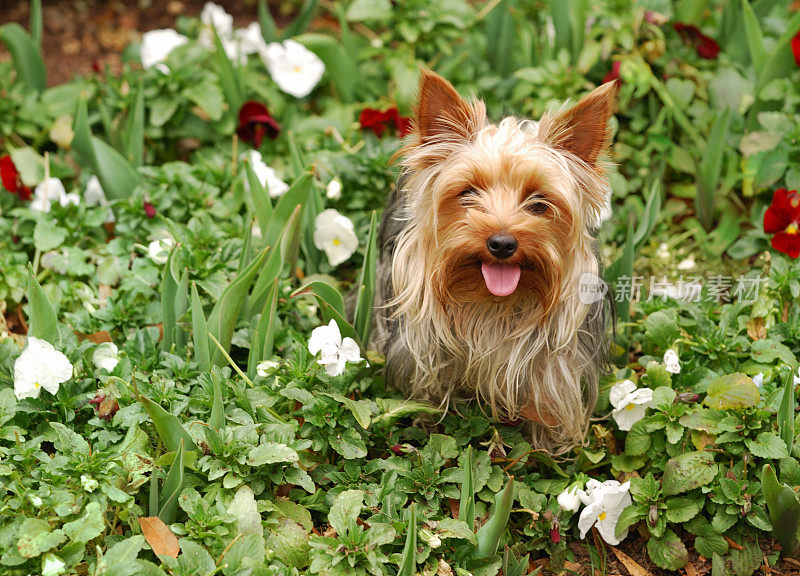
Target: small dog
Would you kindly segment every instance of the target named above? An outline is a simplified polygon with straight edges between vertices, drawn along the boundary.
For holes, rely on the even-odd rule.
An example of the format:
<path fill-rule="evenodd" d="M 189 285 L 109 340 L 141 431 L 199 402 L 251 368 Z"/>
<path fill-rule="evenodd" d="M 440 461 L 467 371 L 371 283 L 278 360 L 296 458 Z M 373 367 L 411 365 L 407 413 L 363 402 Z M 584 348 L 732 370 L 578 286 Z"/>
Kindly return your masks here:
<path fill-rule="evenodd" d="M 601 156 L 611 142 L 607 123 L 616 105 L 616 85 L 609 83 L 596 89 L 571 108 L 544 115 L 538 123 L 507 117 L 497 125 L 488 123 L 483 102 L 464 100 L 444 78 L 427 70 L 422 71 L 412 137 L 399 153 L 403 170 L 384 217 L 380 235 L 382 250 L 379 272 L 383 313 L 380 348 L 387 357 L 387 382 L 404 390 L 411 396 L 435 401 L 446 407 L 452 399 L 475 397 L 490 407 L 493 418 L 509 422 L 530 421 L 532 445 L 560 453 L 582 442 L 587 430 L 608 348 L 605 299 L 586 304 L 579 294 L 581 284 L 593 278 L 598 288 L 601 271 L 594 233 L 602 211 L 608 209 L 610 190 Z"/>

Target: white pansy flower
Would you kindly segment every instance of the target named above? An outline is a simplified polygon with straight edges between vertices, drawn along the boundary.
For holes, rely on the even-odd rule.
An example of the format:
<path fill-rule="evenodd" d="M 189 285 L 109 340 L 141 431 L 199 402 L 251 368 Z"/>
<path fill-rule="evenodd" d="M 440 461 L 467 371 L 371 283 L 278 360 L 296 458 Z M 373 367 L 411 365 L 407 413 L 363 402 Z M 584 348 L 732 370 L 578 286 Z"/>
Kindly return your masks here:
<path fill-rule="evenodd" d="M 341 198 L 342 186 L 342 181 L 338 178 L 333 178 L 329 183 L 326 188 L 326 197 L 331 200 L 337 200 Z"/>
<path fill-rule="evenodd" d="M 696 266 L 696 262 L 694 256 L 689 256 L 678 263 L 677 268 L 682 271 L 686 271 L 694 269 Z"/>
<path fill-rule="evenodd" d="M 27 338 L 27 345 L 15 362 L 14 369 L 14 388 L 16 397 L 20 400 L 26 398 L 37 398 L 43 388 L 52 394 L 57 392 L 61 383 L 65 382 L 72 377 L 73 367 L 68 358 L 61 352 L 57 350 L 48 342 L 32 336 Z"/>
<path fill-rule="evenodd" d="M 59 576 L 65 573 L 65 562 L 53 553 L 49 552 L 42 557 L 42 561 L 41 576 Z"/>
<path fill-rule="evenodd" d="M 320 250 L 324 251 L 331 265 L 337 266 L 348 259 L 358 249 L 358 241 L 352 221 L 334 209 L 326 209 L 316 216 L 315 223 L 315 229 L 313 239 L 315 246 Z"/>
<path fill-rule="evenodd" d="M 218 35 L 221 39 L 230 37 L 233 33 L 233 16 L 227 13 L 223 7 L 211 2 L 206 2 L 201 12 L 200 17 L 202 26 L 199 34 L 198 41 L 200 44 L 208 48 L 214 48 L 214 29 L 216 29 Z"/>
<path fill-rule="evenodd" d="M 668 349 L 665 353 L 663 358 L 663 362 L 667 371 L 672 374 L 678 374 L 681 372 L 681 368 L 680 364 L 679 357 L 676 351 L 672 349 Z"/>
<path fill-rule="evenodd" d="M 630 380 L 624 380 L 615 384 L 610 391 L 610 401 L 613 407 L 612 415 L 620 430 L 626 431 L 630 430 L 633 425 L 644 417 L 646 409 L 652 406 L 653 400 L 653 390 L 648 388 L 637 388 L 634 382 Z"/>
<path fill-rule="evenodd" d="M 760 388 L 763 386 L 764 376 L 763 372 L 759 372 L 757 375 L 753 376 L 752 380 L 757 387 Z"/>
<path fill-rule="evenodd" d="M 800 368 L 799 366 L 797 374 L 794 375 L 793 380 L 793 385 L 796 386 L 800 386 Z"/>
<path fill-rule="evenodd" d="M 92 360 L 98 370 L 103 369 L 109 372 L 112 372 L 119 362 L 119 351 L 117 346 L 111 342 L 104 342 L 97 347 L 93 353 Z"/>
<path fill-rule="evenodd" d="M 37 508 L 41 507 L 43 503 L 43 500 L 39 497 L 36 495 L 30 494 L 29 493 L 28 498 L 32 505 Z"/>
<path fill-rule="evenodd" d="M 627 530 L 618 538 L 616 534 L 616 526 L 622 511 L 632 503 L 631 497 L 629 493 L 630 482 L 621 483 L 611 480 L 601 483 L 591 479 L 587 484 L 587 491 L 584 495 L 587 506 L 580 514 L 578 526 L 581 538 L 585 538 L 587 533 L 595 525 L 602 538 L 609 544 L 616 546 L 629 534 Z"/>
<path fill-rule="evenodd" d="M 264 378 L 269 376 L 275 373 L 279 367 L 279 362 L 271 360 L 266 360 L 268 361 L 263 361 L 257 364 L 257 375 Z"/>
<path fill-rule="evenodd" d="M 96 176 L 92 175 L 88 182 L 84 194 L 84 199 L 87 205 L 92 206 L 99 206 L 108 207 L 109 203 L 99 180 Z M 111 208 L 109 207 L 106 222 L 114 222 L 115 218 Z"/>
<path fill-rule="evenodd" d="M 92 492 L 99 487 L 99 483 L 93 478 L 85 475 L 81 475 L 80 479 L 83 489 L 88 492 Z"/>
<path fill-rule="evenodd" d="M 140 47 L 140 58 L 142 65 L 145 70 L 155 67 L 164 73 L 169 73 L 168 67 L 163 63 L 172 51 L 188 42 L 188 38 L 178 33 L 172 29 L 161 29 L 147 32 L 143 35 Z"/>
<path fill-rule="evenodd" d="M 157 264 L 165 264 L 168 258 L 169 253 L 174 245 L 174 240 L 168 236 L 167 238 L 156 240 L 152 242 L 148 245 L 148 256 Z"/>
<path fill-rule="evenodd" d="M 277 42 L 270 43 L 259 50 L 262 58 L 270 75 L 282 91 L 298 98 L 306 97 L 321 79 L 325 70 L 325 66 L 320 58 L 297 41 L 287 40 L 281 43 Z"/>
<path fill-rule="evenodd" d="M 50 211 L 52 202 L 57 202 L 63 207 L 71 204 L 78 205 L 80 202 L 80 197 L 74 193 L 67 194 L 63 184 L 58 178 L 52 177 L 46 179 L 37 185 L 34 191 L 34 196 L 29 207 L 33 210 L 47 213 Z"/>
<path fill-rule="evenodd" d="M 581 502 L 578 492 L 579 492 L 579 486 L 573 486 L 567 488 L 558 495 L 557 500 L 558 504 L 564 511 L 575 512 L 579 509 Z"/>
<path fill-rule="evenodd" d="M 317 362 L 322 365 L 330 376 L 337 376 L 343 373 L 347 362 L 361 362 L 360 350 L 356 342 L 348 336 L 343 339 L 336 321 L 332 319 L 328 325 L 319 326 L 313 330 L 308 345 L 309 351 L 314 355 L 320 354 L 320 358 Z"/>
<path fill-rule="evenodd" d="M 670 255 L 670 250 L 668 245 L 665 241 L 659 244 L 657 249 L 656 254 L 659 258 L 665 260 L 669 259 Z"/>
<path fill-rule="evenodd" d="M 260 152 L 256 150 L 251 150 L 241 157 L 246 158 L 262 186 L 265 186 L 271 198 L 278 198 L 287 192 L 290 186 L 278 177 L 276 171 L 265 163 Z M 244 183 L 245 190 L 249 193 L 249 182 L 245 176 Z"/>
<path fill-rule="evenodd" d="M 240 53 L 246 56 L 251 54 L 255 54 L 266 48 L 266 43 L 263 38 L 261 27 L 258 22 L 254 22 L 244 28 L 238 29 L 234 32 L 234 38 L 238 45 Z"/>

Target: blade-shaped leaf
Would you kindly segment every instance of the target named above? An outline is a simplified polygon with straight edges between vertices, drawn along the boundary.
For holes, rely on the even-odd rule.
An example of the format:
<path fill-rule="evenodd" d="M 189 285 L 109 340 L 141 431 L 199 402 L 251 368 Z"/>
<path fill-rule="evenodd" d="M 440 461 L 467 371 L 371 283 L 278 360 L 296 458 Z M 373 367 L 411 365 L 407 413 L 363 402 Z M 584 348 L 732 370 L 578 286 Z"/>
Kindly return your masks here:
<path fill-rule="evenodd" d="M 258 363 L 268 358 L 272 355 L 275 330 L 277 321 L 276 314 L 279 284 L 277 278 L 273 283 L 268 296 L 252 339 L 248 360 L 248 375 L 251 379 L 255 376 Z"/>
<path fill-rule="evenodd" d="M 355 61 L 340 41 L 331 36 L 315 33 L 307 33 L 295 39 L 318 56 L 324 63 L 328 74 L 336 89 L 338 97 L 346 104 L 354 101 L 355 91 L 359 76 L 358 68 Z"/>
<path fill-rule="evenodd" d="M 475 557 L 480 558 L 491 556 L 495 554 L 499 545 L 500 539 L 505 529 L 509 519 L 514 497 L 514 480 L 512 475 L 503 491 L 497 494 L 495 498 L 495 505 L 488 520 L 477 532 L 478 545 Z"/>
<path fill-rule="evenodd" d="M 192 327 L 194 351 L 195 359 L 202 370 L 207 371 L 211 369 L 210 343 L 208 337 L 208 331 L 207 322 L 203 310 L 201 301 L 195 284 L 193 282 L 191 290 L 191 301 Z"/>
<path fill-rule="evenodd" d="M 168 451 L 177 451 L 183 442 L 188 450 L 198 450 L 191 436 L 183 427 L 179 419 L 174 415 L 168 412 L 158 404 L 143 395 L 139 395 L 139 400 L 155 425 L 161 439 Z"/>
<path fill-rule="evenodd" d="M 368 346 L 371 328 L 374 305 L 377 253 L 377 216 L 374 210 L 371 216 L 371 223 L 366 252 L 357 288 L 357 298 L 353 322 L 354 328 L 358 334 L 364 346 Z"/>
<path fill-rule="evenodd" d="M 297 206 L 303 207 L 306 205 L 312 185 L 312 175 L 308 172 L 306 172 L 292 184 L 287 192 L 281 196 L 275 207 L 266 229 L 262 230 L 264 241 L 267 246 L 275 246 L 277 241 L 295 210 Z"/>
<path fill-rule="evenodd" d="M 74 133 L 72 148 L 82 166 L 86 167 L 96 174 L 101 183 L 103 189 L 110 199 L 126 199 L 140 183 L 140 176 L 131 164 L 117 151 L 106 143 L 92 135 L 88 121 L 87 105 L 85 99 L 80 100 L 73 127 Z"/>
<path fill-rule="evenodd" d="M 293 21 L 286 27 L 282 35 L 284 39 L 293 37 L 305 32 L 316 11 L 319 0 L 306 0 L 303 5 L 300 11 Z"/>
<path fill-rule="evenodd" d="M 266 231 L 273 213 L 273 206 L 267 191 L 258 178 L 252 166 L 251 162 L 245 160 L 245 176 L 247 180 L 250 197 L 252 198 L 254 212 L 259 226 L 262 231 Z"/>
<path fill-rule="evenodd" d="M 178 503 L 178 498 L 183 488 L 185 461 L 185 451 L 183 439 L 180 439 L 179 446 L 175 458 L 165 479 L 161 499 L 159 504 L 160 508 L 158 516 L 164 523 L 169 524 L 174 521 Z"/>
<path fill-rule="evenodd" d="M 800 502 L 798 496 L 790 486 L 779 483 L 774 471 L 770 465 L 766 464 L 762 470 L 761 487 L 765 498 L 774 536 L 782 545 L 782 554 L 790 557 L 800 550 Z"/>
<path fill-rule="evenodd" d="M 223 430 L 225 426 L 224 406 L 219 379 L 217 378 L 216 373 L 212 376 L 213 384 L 213 396 L 212 407 L 209 422 L 210 426 L 218 430 Z"/>
<path fill-rule="evenodd" d="M 263 38 L 268 44 L 279 40 L 277 27 L 270 13 L 266 0 L 259 0 L 258 5 L 258 11 L 259 21 Z"/>
<path fill-rule="evenodd" d="M 606 270 L 606 280 L 609 285 L 617 285 L 617 291 L 623 291 L 619 281 L 626 279 L 631 283 L 633 276 L 633 268 L 635 253 L 634 230 L 633 219 L 629 217 L 628 229 L 623 250 L 621 256 Z M 630 312 L 631 300 L 634 294 L 628 293 L 623 293 L 621 300 L 616 303 L 618 318 L 624 323 L 630 321 Z"/>
<path fill-rule="evenodd" d="M 161 296 L 162 319 L 163 333 L 162 347 L 166 352 L 171 352 L 174 341 L 176 325 L 176 320 L 174 304 L 178 286 L 178 280 L 173 276 L 172 266 L 176 253 L 176 249 L 174 246 L 168 256 L 167 262 L 162 271 Z"/>
<path fill-rule="evenodd" d="M 417 565 L 416 553 L 417 551 L 417 521 L 416 504 L 412 502 L 409 508 L 409 513 L 406 525 L 406 538 L 399 568 L 398 576 L 412 576 L 416 573 Z"/>
<path fill-rule="evenodd" d="M 706 230 L 713 228 L 715 203 L 720 180 L 730 123 L 731 111 L 728 107 L 724 109 L 716 119 L 698 167 L 697 212 L 700 220 Z"/>
<path fill-rule="evenodd" d="M 188 334 L 179 321 L 189 309 L 188 274 L 188 270 L 184 269 L 181 275 L 176 289 L 174 305 L 175 315 L 175 332 L 174 337 L 175 349 L 177 353 L 182 354 L 188 341 Z"/>
<path fill-rule="evenodd" d="M 797 368 L 793 366 L 784 384 L 784 389 L 779 409 L 777 415 L 781 439 L 785 442 L 791 454 L 794 441 L 795 407 L 797 403 L 794 393 L 794 377 L 797 372 Z"/>
<path fill-rule="evenodd" d="M 214 60 L 224 94 L 230 111 L 237 114 L 245 100 L 243 87 L 241 83 L 240 74 L 238 74 L 234 65 L 228 57 L 224 49 L 216 29 L 212 26 L 215 47 Z"/>
<path fill-rule="evenodd" d="M 140 81 L 134 94 L 132 106 L 128 109 L 128 114 L 125 133 L 123 134 L 126 156 L 134 167 L 138 167 L 142 165 L 143 161 L 145 134 L 145 116 L 143 86 Z"/>
<path fill-rule="evenodd" d="M 38 92 L 44 91 L 46 87 L 46 69 L 37 43 L 19 24 L 11 22 L 0 27 L 0 41 L 4 44 L 11 55 L 18 78 L 28 90 Z"/>
<path fill-rule="evenodd" d="M 464 461 L 462 466 L 463 470 L 459 507 L 458 520 L 466 522 L 470 529 L 474 531 L 476 514 L 475 511 L 474 458 L 474 450 L 472 446 L 468 446 L 465 454 Z"/>
<path fill-rule="evenodd" d="M 756 71 L 761 70 L 765 64 L 768 57 L 768 53 L 764 44 L 764 40 L 761 28 L 757 18 L 750 4 L 749 0 L 742 0 L 742 12 L 744 29 L 751 60 Z"/>
<path fill-rule="evenodd" d="M 58 336 L 57 325 L 57 319 L 55 311 L 47 296 L 33 273 L 33 269 L 29 267 L 28 287 L 29 315 L 29 322 L 28 335 L 50 342 L 51 344 L 55 344 Z"/>
<path fill-rule="evenodd" d="M 249 290 L 267 255 L 269 248 L 265 248 L 225 289 L 216 303 L 210 314 L 207 322 L 208 330 L 219 342 L 226 352 L 229 348 L 234 330 Z M 218 349 L 211 351 L 212 364 L 223 366 L 227 363 L 223 353 Z"/>
<path fill-rule="evenodd" d="M 31 38 L 36 47 L 41 51 L 41 43 L 43 28 L 43 20 L 41 0 L 32 0 L 30 4 L 30 32 Z"/>

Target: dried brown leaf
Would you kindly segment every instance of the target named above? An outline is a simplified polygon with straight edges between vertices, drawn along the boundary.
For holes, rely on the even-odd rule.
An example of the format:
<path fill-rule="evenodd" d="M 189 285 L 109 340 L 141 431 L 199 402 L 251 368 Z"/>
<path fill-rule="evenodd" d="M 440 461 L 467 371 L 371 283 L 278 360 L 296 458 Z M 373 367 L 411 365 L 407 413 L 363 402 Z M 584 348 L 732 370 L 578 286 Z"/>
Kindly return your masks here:
<path fill-rule="evenodd" d="M 157 556 L 165 555 L 177 558 L 180 550 L 178 538 L 160 518 L 156 517 L 140 517 L 139 521 L 144 537 Z"/>

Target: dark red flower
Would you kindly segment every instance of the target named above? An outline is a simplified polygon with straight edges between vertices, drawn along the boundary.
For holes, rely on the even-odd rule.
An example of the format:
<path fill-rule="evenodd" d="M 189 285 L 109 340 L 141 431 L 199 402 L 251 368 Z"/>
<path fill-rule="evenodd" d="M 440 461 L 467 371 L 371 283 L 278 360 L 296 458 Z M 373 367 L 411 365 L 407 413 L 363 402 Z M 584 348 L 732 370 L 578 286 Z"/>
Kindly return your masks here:
<path fill-rule="evenodd" d="M 411 132 L 412 128 L 411 119 L 400 115 L 396 107 L 391 107 L 384 111 L 380 111 L 372 108 L 366 108 L 359 114 L 359 122 L 362 130 L 371 130 L 378 138 L 382 137 L 386 129 L 393 126 L 398 136 L 402 138 Z"/>
<path fill-rule="evenodd" d="M 155 206 L 151 203 L 147 201 L 143 201 L 143 207 L 147 218 L 154 218 L 157 213 Z"/>
<path fill-rule="evenodd" d="M 621 61 L 615 61 L 612 65 L 611 69 L 604 77 L 602 81 L 603 84 L 616 80 L 620 80 L 620 73 Z"/>
<path fill-rule="evenodd" d="M 262 103 L 254 101 L 248 101 L 241 106 L 239 113 L 239 125 L 237 129 L 238 136 L 243 140 L 254 144 L 256 148 L 260 148 L 264 136 L 266 135 L 271 139 L 275 139 L 281 131 L 280 125 L 271 117 L 266 106 Z"/>
<path fill-rule="evenodd" d="M 104 394 L 98 391 L 95 397 L 89 403 L 93 404 L 99 418 L 101 419 L 110 421 L 119 409 L 119 405 L 117 401 L 113 396 Z"/>
<path fill-rule="evenodd" d="M 560 526 L 558 521 L 554 519 L 551 524 L 550 533 L 551 542 L 556 543 L 560 542 Z"/>
<path fill-rule="evenodd" d="M 788 255 L 793 258 L 800 256 L 800 194 L 795 190 L 789 191 L 783 187 L 774 192 L 772 203 L 764 214 L 764 231 L 769 234 L 775 234 L 771 241 L 773 248 Z"/>
<path fill-rule="evenodd" d="M 673 26 L 685 43 L 694 45 L 699 56 L 705 59 L 715 59 L 718 57 L 720 50 L 718 43 L 712 38 L 706 35 L 695 25 L 676 22 Z"/>
<path fill-rule="evenodd" d="M 791 48 L 794 58 L 796 65 L 800 67 L 800 32 L 791 39 Z"/>
<path fill-rule="evenodd" d="M 23 184 L 19 173 L 9 154 L 0 158 L 0 177 L 3 187 L 10 192 L 18 195 L 21 200 L 30 200 L 32 195 L 32 190 Z"/>

